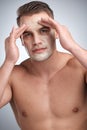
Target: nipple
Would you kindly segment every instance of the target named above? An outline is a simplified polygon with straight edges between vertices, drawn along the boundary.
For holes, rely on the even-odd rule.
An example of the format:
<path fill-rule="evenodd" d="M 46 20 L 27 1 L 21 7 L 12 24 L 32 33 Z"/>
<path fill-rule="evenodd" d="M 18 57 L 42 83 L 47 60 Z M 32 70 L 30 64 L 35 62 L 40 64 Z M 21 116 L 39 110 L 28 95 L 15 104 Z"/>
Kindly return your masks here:
<path fill-rule="evenodd" d="M 79 108 L 75 107 L 75 109 L 74 107 L 72 111 L 75 113 L 77 113 L 79 110 Z"/>
<path fill-rule="evenodd" d="M 27 113 L 24 111 L 23 110 L 22 115 L 23 117 L 27 117 Z"/>

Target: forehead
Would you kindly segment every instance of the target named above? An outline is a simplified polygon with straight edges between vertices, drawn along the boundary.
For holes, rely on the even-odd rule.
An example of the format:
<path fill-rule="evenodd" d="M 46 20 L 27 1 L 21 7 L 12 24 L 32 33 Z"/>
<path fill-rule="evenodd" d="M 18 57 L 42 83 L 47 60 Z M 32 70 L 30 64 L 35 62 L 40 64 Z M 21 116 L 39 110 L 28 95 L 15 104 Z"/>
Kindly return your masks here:
<path fill-rule="evenodd" d="M 37 26 L 41 26 L 42 25 L 38 24 L 38 21 L 42 19 L 40 18 L 44 18 L 49 17 L 47 13 L 43 12 L 36 14 L 29 16 L 31 15 L 23 16 L 21 17 L 20 22 L 20 26 L 24 24 L 28 25 L 30 27 L 28 28 L 33 28 Z"/>

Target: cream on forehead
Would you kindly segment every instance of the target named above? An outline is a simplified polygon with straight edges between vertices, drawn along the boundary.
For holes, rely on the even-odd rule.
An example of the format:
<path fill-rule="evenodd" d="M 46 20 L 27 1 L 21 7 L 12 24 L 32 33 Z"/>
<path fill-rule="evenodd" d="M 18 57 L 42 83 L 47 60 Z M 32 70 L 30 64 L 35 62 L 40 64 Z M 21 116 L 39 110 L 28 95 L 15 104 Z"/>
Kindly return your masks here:
<path fill-rule="evenodd" d="M 38 17 L 36 16 L 22 16 L 20 22 L 20 23 L 24 23 L 29 24 L 27 23 L 32 23 L 32 21 L 36 22 L 38 19 Z"/>
<path fill-rule="evenodd" d="M 42 17 L 43 18 L 46 17 L 44 18 L 48 17 L 48 14 L 44 12 L 36 14 L 35 14 L 31 16 L 22 16 L 20 20 L 20 27 L 23 23 L 24 24 L 31 26 L 33 25 L 34 27 L 34 25 L 37 26 L 39 19 L 40 21 Z"/>
<path fill-rule="evenodd" d="M 32 18 L 28 16 L 23 16 L 25 17 L 22 17 L 20 24 L 20 26 L 24 24 L 26 24 L 29 28 L 26 29 L 29 30 L 27 29 L 32 30 L 34 30 L 32 31 L 36 30 L 42 26 L 37 22 L 40 20 L 40 17 L 32 17 Z"/>

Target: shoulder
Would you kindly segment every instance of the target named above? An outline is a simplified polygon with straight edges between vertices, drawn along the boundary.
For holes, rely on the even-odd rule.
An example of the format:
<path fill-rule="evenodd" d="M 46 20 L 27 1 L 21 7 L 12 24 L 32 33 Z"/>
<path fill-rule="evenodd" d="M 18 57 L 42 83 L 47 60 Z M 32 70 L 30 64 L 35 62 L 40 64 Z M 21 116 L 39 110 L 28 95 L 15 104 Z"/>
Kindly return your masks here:
<path fill-rule="evenodd" d="M 67 64 L 67 66 L 74 69 L 75 70 L 79 70 L 80 72 L 80 70 L 85 73 L 86 72 L 86 68 L 79 62 L 77 58 L 72 55 L 71 56 L 68 61 Z"/>
<path fill-rule="evenodd" d="M 67 53 L 63 54 L 65 58 L 66 56 L 67 58 L 66 63 L 61 72 L 64 74 L 64 72 L 66 76 L 67 75 L 69 74 L 69 76 L 75 75 L 74 76 L 77 80 L 79 78 L 84 80 L 85 82 L 86 80 L 86 75 L 87 71 L 85 67 L 78 61 L 79 60 L 75 58 L 77 57 L 75 57 L 71 54 L 65 54 Z"/>
<path fill-rule="evenodd" d="M 86 71 L 85 67 L 78 61 L 78 59 L 71 54 L 69 53 L 60 53 L 63 55 L 63 59 L 64 59 L 66 64 L 64 64 L 68 67 L 75 69 L 80 69 L 84 71 Z"/>
<path fill-rule="evenodd" d="M 29 62 L 30 61 L 26 60 L 24 61 L 18 65 L 15 65 L 15 66 L 12 72 L 11 76 L 11 80 L 13 80 L 20 77 L 25 77 L 25 75 L 29 74 L 29 71 L 27 67 L 28 66 L 29 66 Z M 28 65 L 27 65 L 27 64 L 28 64 Z"/>
<path fill-rule="evenodd" d="M 17 72 L 15 71 L 20 72 L 23 71 L 21 72 L 27 71 L 28 67 L 27 69 L 27 65 L 29 68 L 30 64 L 30 60 L 28 59 L 27 59 L 21 63 L 17 65 L 16 64 L 13 70 L 13 72 Z"/>

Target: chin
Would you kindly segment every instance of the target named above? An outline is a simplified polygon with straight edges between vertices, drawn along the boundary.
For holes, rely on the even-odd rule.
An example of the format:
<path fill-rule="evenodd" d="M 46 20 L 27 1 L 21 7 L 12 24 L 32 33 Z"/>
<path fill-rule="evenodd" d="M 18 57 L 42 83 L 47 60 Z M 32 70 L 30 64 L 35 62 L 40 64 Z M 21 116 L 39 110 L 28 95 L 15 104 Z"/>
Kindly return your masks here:
<path fill-rule="evenodd" d="M 49 57 L 53 54 L 51 53 L 48 54 L 48 53 L 45 54 L 40 54 L 32 56 L 30 56 L 31 59 L 35 61 L 42 62 L 40 61 L 44 61 L 48 59 L 49 59 Z"/>

